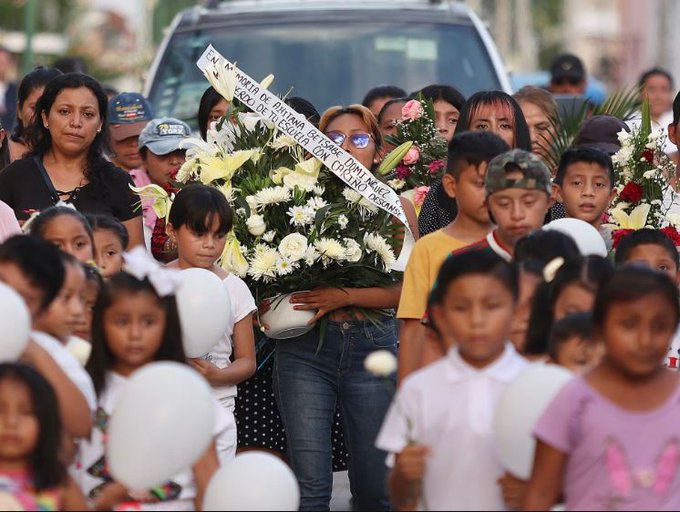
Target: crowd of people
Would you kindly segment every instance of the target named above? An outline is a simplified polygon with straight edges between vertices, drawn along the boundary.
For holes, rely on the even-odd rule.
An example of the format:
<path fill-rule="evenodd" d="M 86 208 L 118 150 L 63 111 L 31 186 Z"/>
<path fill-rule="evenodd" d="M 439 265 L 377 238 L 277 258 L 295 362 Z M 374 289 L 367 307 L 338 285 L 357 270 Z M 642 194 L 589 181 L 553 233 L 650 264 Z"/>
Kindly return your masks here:
<path fill-rule="evenodd" d="M 0 493 L 27 510 L 199 509 L 210 477 L 242 451 L 265 450 L 287 461 L 299 482 L 301 510 L 328 510 L 334 471 L 347 469 L 355 510 L 495 510 L 512 509 L 545 510 L 563 501 L 568 509 L 678 509 L 680 505 L 680 451 L 674 425 L 680 393 L 678 363 L 680 356 L 680 260 L 674 241 L 659 229 L 642 228 L 621 239 L 614 250 L 612 233 L 603 219 L 618 191 L 613 156 L 621 147 L 619 134 L 641 123 L 604 115 L 589 117 L 556 165 L 548 158 L 559 115 L 555 94 L 584 95 L 586 80 L 583 64 L 572 54 L 554 60 L 549 87 L 526 86 L 512 95 L 497 90 L 479 91 L 467 98 L 452 85 L 433 84 L 411 93 L 396 86 L 377 86 L 358 104 L 319 112 L 304 98 L 286 98 L 286 102 L 372 171 L 394 147 L 386 138 L 396 133 L 404 105 L 416 97 L 433 102 L 436 131 L 449 144 L 445 169 L 417 211 L 409 201 L 402 201 L 416 241 L 399 286 L 345 289 L 327 286 L 293 294 L 295 308 L 329 318 L 323 333 L 317 328 L 286 342 L 267 339 L 259 319 L 270 303 L 258 304 L 245 281 L 219 264 L 237 213 L 221 190 L 198 183 L 177 190 L 175 178 L 185 159 L 192 128 L 179 118 L 157 117 L 141 93 L 109 91 L 87 74 L 40 67 L 27 74 L 0 106 L 13 108 L 0 134 L 0 280 L 22 296 L 33 320 L 30 339 L 20 361 L 0 364 Z M 136 370 L 155 361 L 173 361 L 193 367 L 212 387 L 217 412 L 213 443 L 192 466 L 154 490 L 128 489 L 111 475 L 106 459 L 107 425 L 123 387 Z M 528 481 L 508 472 L 500 462 L 492 432 L 493 412 L 504 389 L 531 364 L 560 365 L 575 374 L 537 422 L 534 470 Z M 232 321 L 219 344 L 201 358 L 186 358 L 173 284 L 149 276 L 148 268 L 209 270 L 220 278 L 230 297 Z M 676 163 L 680 137 L 680 93 L 673 102 L 674 82 L 669 72 L 655 67 L 640 78 L 641 97 L 648 100 L 653 127 L 669 138 L 665 150 Z M 576 240 L 560 232 L 543 230 L 544 223 L 563 218 L 580 219 L 600 232 L 610 257 L 582 256 Z M 198 132 L 202 138 L 229 114 L 229 102 L 209 86 L 196 107 Z M 365 358 L 380 349 L 398 357 L 398 372 L 380 378 L 365 369 Z M 175 194 L 167 217 L 131 189 L 153 185 Z M 376 323 L 366 312 L 376 311 L 382 320 Z M 148 259 L 140 270 L 139 248 Z M 665 177 L 675 190 L 676 176 Z"/>

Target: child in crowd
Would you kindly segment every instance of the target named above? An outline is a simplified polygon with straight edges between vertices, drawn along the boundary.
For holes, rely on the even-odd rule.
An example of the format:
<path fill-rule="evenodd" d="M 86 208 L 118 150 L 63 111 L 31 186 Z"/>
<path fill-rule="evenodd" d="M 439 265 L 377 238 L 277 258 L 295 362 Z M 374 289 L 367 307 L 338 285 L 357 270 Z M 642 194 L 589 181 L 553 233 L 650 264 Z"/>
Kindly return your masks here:
<path fill-rule="evenodd" d="M 178 119 L 165 117 L 151 120 L 144 128 L 139 136 L 138 148 L 143 162 L 143 169 L 136 169 L 131 172 L 136 187 L 143 187 L 150 184 L 154 184 L 164 188 L 172 187 L 171 180 L 173 180 L 185 160 L 185 150 L 180 148 L 180 143 L 191 135 L 190 126 Z M 142 200 L 142 206 L 144 225 L 144 233 L 147 247 L 151 246 L 151 238 L 158 218 L 151 206 L 152 200 Z"/>
<path fill-rule="evenodd" d="M 578 258 L 580 254 L 578 247 L 572 238 L 560 232 L 553 230 L 546 231 L 540 230 L 531 233 L 517 242 L 513 262 L 517 268 L 519 281 L 519 296 L 512 327 L 510 338 L 518 352 L 524 353 L 532 303 L 537 289 L 544 280 L 543 271 L 546 264 L 558 257 L 567 259 Z"/>
<path fill-rule="evenodd" d="M 77 476 L 78 484 L 97 510 L 111 510 L 116 507 L 139 510 L 159 503 L 169 510 L 201 509 L 201 500 L 209 479 L 218 466 L 214 442 L 193 466 L 193 470 L 187 469 L 162 486 L 143 492 L 135 492 L 136 500 L 130 497 L 128 489 L 113 480 L 108 471 L 105 456 L 105 439 L 109 418 L 129 377 L 138 369 L 154 361 L 173 361 L 182 364 L 186 361 L 182 344 L 180 321 L 174 294 L 161 294 L 147 277 L 153 275 L 176 287 L 180 280 L 176 272 L 161 267 L 140 247 L 134 254 L 127 256 L 126 265 L 132 273 L 120 272 L 105 283 L 94 311 L 93 322 L 93 351 L 86 368 L 92 377 L 98 397 L 98 421 L 91 437 L 80 444 Z M 235 428 L 226 416 L 218 414 L 215 435 L 228 428 Z M 147 275 L 141 281 L 134 275 Z"/>
<path fill-rule="evenodd" d="M 552 203 L 551 175 L 548 169 L 539 157 L 521 149 L 515 149 L 497 156 L 489 162 L 485 180 L 486 201 L 492 219 L 498 226 L 486 235 L 484 239 L 461 250 L 483 250 L 493 252 L 507 261 L 512 261 L 516 242 L 533 231 L 541 228 L 546 215 Z"/>
<path fill-rule="evenodd" d="M 390 477 L 391 504 L 398 510 L 447 510 L 457 509 L 480 510 L 500 510 L 504 508 L 500 489 L 496 479 L 504 472 L 495 450 L 492 431 L 493 412 L 501 392 L 527 364 L 517 353 L 508 339 L 517 297 L 517 277 L 511 265 L 492 253 L 484 251 L 470 251 L 449 257 L 443 264 L 429 300 L 432 326 L 436 328 L 448 350 L 446 357 L 410 375 L 402 384 L 389 411 L 375 445 L 389 452 L 388 462 L 393 468 Z"/>
<path fill-rule="evenodd" d="M 62 425 L 60 420 L 57 396 L 47 380 L 34 369 L 26 365 L 2 363 L 0 367 L 0 492 L 3 510 L 86 510 L 86 504 L 81 491 L 67 473 L 61 458 Z"/>
<path fill-rule="evenodd" d="M 49 308 L 63 288 L 66 272 L 61 252 L 51 244 L 32 235 L 18 235 L 7 240 L 0 247 L 0 281 L 15 289 L 24 299 L 34 321 Z M 22 361 L 35 367 L 50 383 L 57 394 L 62 422 L 67 436 L 71 438 L 87 437 L 90 433 L 95 402 L 91 381 L 78 362 L 61 344 L 49 336 L 32 336 L 22 357 Z"/>
<path fill-rule="evenodd" d="M 253 297 L 246 284 L 239 277 L 215 265 L 225 247 L 226 235 L 232 228 L 232 211 L 224 195 L 215 188 L 197 184 L 182 189 L 175 198 L 168 222 L 168 231 L 171 238 L 176 242 L 179 258 L 167 266 L 178 269 L 199 268 L 211 271 L 222 280 L 231 300 L 231 311 L 227 313 L 233 320 L 222 340 L 203 358 L 193 359 L 189 363 L 213 385 L 215 397 L 225 409 L 233 422 L 237 385 L 253 375 L 256 368 L 254 338 L 252 317 L 257 308 Z M 233 458 L 236 447 L 236 429 L 217 439 L 218 453 L 221 460 Z"/>
<path fill-rule="evenodd" d="M 44 210 L 34 218 L 28 221 L 26 226 L 31 233 L 52 243 L 65 252 L 72 255 L 82 262 L 86 263 L 94 261 L 94 244 L 92 230 L 86 218 L 73 207 L 64 205 L 57 205 Z"/>
<path fill-rule="evenodd" d="M 605 345 L 606 355 L 592 371 L 567 383 L 548 407 L 534 429 L 537 444 L 532 475 L 525 502 L 525 510 L 548 510 L 561 496 L 566 500 L 566 510 L 679 510 L 680 492 L 677 425 L 680 420 L 680 378 L 677 372 L 666 371 L 661 365 L 680 318 L 678 287 L 666 275 L 643 267 L 628 266 L 617 270 L 611 279 L 599 289 L 594 307 L 593 322 L 596 335 Z"/>
<path fill-rule="evenodd" d="M 86 284 L 84 299 L 84 314 L 81 320 L 75 328 L 74 335 L 86 341 L 91 342 L 92 313 L 103 284 L 103 279 L 98 269 L 91 265 L 84 265 Z"/>
<path fill-rule="evenodd" d="M 613 272 L 613 267 L 609 260 L 598 256 L 589 256 L 584 258 L 573 259 L 565 262 L 562 258 L 554 260 L 548 264 L 544 270 L 545 283 L 540 285 L 534 296 L 527 335 L 527 339 L 524 354 L 531 359 L 544 358 L 548 352 L 548 341 L 553 323 L 572 313 L 592 311 L 596 293 L 600 286 L 609 279 Z"/>
<path fill-rule="evenodd" d="M 680 284 L 680 257 L 677 249 L 669 237 L 659 230 L 645 228 L 633 232 L 625 236 L 620 242 L 615 253 L 615 262 L 617 266 L 628 264 L 641 264 L 664 273 L 676 284 Z M 666 367 L 676 370 L 680 368 L 680 327 L 674 336 L 666 359 L 664 363 Z"/>
<path fill-rule="evenodd" d="M 402 108 L 408 100 L 408 98 L 395 98 L 387 101 L 381 109 L 377 117 L 377 121 L 383 138 L 383 144 L 382 149 L 386 155 L 387 154 L 396 147 L 385 140 L 387 136 L 396 136 L 398 131 L 396 123 L 402 119 Z"/>
<path fill-rule="evenodd" d="M 594 338 L 592 324 L 592 316 L 590 312 L 583 312 L 570 314 L 555 322 L 550 332 L 548 347 L 549 362 L 565 367 L 575 373 L 583 373 L 596 365 L 602 356 L 601 348 Z"/>
<path fill-rule="evenodd" d="M 562 156 L 555 179 L 554 190 L 556 199 L 563 204 L 567 216 L 587 222 L 600 231 L 605 241 L 608 250 L 611 250 L 612 242 L 610 231 L 606 228 L 602 228 L 603 215 L 609 208 L 616 194 L 614 187 L 616 183 L 616 177 L 611 158 L 604 152 L 592 147 L 583 146 L 567 150 Z"/>
<path fill-rule="evenodd" d="M 121 271 L 123 263 L 123 253 L 127 250 L 129 243 L 129 236 L 126 228 L 115 217 L 107 215 L 86 215 L 93 234 L 95 259 L 103 277 L 108 278 Z"/>
<path fill-rule="evenodd" d="M 454 221 L 449 225 L 418 240 L 411 254 L 405 272 L 397 316 L 403 323 L 400 331 L 399 374 L 400 378 L 434 359 L 439 351 L 422 347 L 425 337 L 425 328 L 420 321 L 426 310 L 427 298 L 443 261 L 454 250 L 473 243 L 486 235 L 492 228 L 485 202 L 484 179 L 488 163 L 491 159 L 507 150 L 508 146 L 494 134 L 485 132 L 466 132 L 455 137 L 449 145 L 446 174 L 442 177 L 442 184 L 447 194 L 458 201 L 458 212 Z"/>

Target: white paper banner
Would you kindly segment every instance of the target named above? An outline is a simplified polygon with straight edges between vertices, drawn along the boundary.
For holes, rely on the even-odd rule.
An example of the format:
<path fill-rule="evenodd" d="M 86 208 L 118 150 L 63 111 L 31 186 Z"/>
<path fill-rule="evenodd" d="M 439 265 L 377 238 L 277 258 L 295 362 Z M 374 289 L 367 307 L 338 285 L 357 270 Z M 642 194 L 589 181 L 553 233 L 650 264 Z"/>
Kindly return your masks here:
<path fill-rule="evenodd" d="M 398 218 L 404 225 L 406 230 L 402 249 L 393 269 L 400 271 L 404 270 L 414 243 L 414 239 L 398 195 L 393 189 L 376 178 L 373 174 L 354 158 L 331 140 L 278 97 L 260 86 L 258 82 L 237 68 L 236 73 L 237 80 L 235 96 L 250 109 L 264 118 L 271 120 L 278 129 L 295 139 L 306 150 L 324 163 L 334 174 L 376 206 Z M 210 44 L 196 63 L 203 73 L 209 66 L 222 60 L 229 70 L 233 69 L 234 65 L 227 60 Z"/>

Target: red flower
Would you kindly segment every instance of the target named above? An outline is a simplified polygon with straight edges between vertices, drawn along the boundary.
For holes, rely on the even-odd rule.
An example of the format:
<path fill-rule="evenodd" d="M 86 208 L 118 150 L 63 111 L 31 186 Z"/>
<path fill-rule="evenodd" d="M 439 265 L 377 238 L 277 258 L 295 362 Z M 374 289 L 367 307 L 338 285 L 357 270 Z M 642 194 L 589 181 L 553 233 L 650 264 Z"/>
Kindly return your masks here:
<path fill-rule="evenodd" d="M 625 185 L 625 186 L 619 195 L 622 200 L 629 203 L 634 203 L 642 199 L 643 195 L 643 190 L 641 186 L 635 183 L 631 182 Z"/>
<path fill-rule="evenodd" d="M 654 154 L 652 150 L 648 149 L 647 149 L 643 151 L 641 156 L 649 163 L 652 164 L 654 163 Z"/>
<path fill-rule="evenodd" d="M 630 229 L 620 229 L 612 231 L 611 237 L 612 235 L 612 248 L 615 250 L 623 238 L 635 231 L 636 230 Z"/>
<path fill-rule="evenodd" d="M 429 173 L 433 175 L 436 174 L 445 167 L 445 164 L 443 160 L 435 160 L 428 165 L 428 169 Z"/>
<path fill-rule="evenodd" d="M 669 227 L 662 228 L 660 231 L 662 232 L 671 239 L 675 246 L 680 246 L 680 234 L 675 227 L 671 226 L 667 226 Z"/>
<path fill-rule="evenodd" d="M 410 168 L 405 165 L 401 164 L 396 167 L 396 174 L 399 180 L 405 180 L 410 176 L 412 172 Z"/>

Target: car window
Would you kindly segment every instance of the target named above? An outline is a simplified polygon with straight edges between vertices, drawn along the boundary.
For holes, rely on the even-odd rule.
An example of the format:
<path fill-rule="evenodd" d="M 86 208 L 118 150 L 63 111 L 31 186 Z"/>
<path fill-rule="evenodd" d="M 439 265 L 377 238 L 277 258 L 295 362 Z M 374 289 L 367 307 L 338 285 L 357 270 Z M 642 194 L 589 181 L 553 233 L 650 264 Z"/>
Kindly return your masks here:
<path fill-rule="evenodd" d="M 332 105 L 358 103 L 370 88 L 384 84 L 398 85 L 410 92 L 432 83 L 445 83 L 455 85 L 467 96 L 480 89 L 501 88 L 486 49 L 473 25 L 415 22 L 330 22 L 326 20 L 323 24 L 294 22 L 275 25 L 251 25 L 206 28 L 173 35 L 159 66 L 149 95 L 157 116 L 171 115 L 194 123 L 199 99 L 207 84 L 194 63 L 208 44 L 212 44 L 227 58 L 258 80 L 272 72 L 275 76 L 272 92 L 305 97 L 321 111 Z"/>

